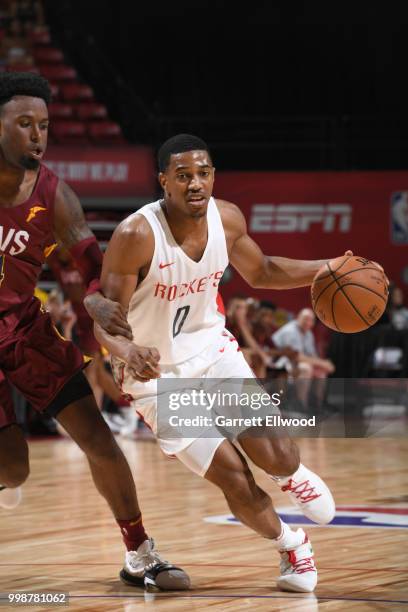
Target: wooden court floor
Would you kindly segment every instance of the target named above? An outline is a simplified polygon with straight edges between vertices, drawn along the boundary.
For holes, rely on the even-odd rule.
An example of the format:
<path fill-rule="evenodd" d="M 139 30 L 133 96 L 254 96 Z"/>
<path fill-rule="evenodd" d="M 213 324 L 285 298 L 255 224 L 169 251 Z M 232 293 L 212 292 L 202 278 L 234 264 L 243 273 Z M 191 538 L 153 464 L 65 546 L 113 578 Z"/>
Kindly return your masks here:
<path fill-rule="evenodd" d="M 306 527 L 314 547 L 320 581 L 314 595 L 282 593 L 276 589 L 275 579 L 278 574 L 278 556 L 269 543 L 241 525 L 205 522 L 205 518 L 229 514 L 223 497 L 215 487 L 187 471 L 178 461 L 165 458 L 154 442 L 118 440 L 129 460 L 136 479 L 145 524 L 165 558 L 183 566 L 192 576 L 193 590 L 183 593 L 148 593 L 121 584 L 118 577 L 124 554 L 120 535 L 107 507 L 94 488 L 82 452 L 69 440 L 64 438 L 30 441 L 31 477 L 24 487 L 24 501 L 13 511 L 0 510 L 0 593 L 20 591 L 63 591 L 71 594 L 69 610 L 128 612 L 145 609 L 174 612 L 192 610 L 290 610 L 311 612 L 317 610 L 408 610 L 408 529 L 400 525 L 408 513 L 408 440 L 401 438 L 299 440 L 303 462 L 323 476 L 333 491 L 337 505 L 346 508 L 345 514 L 354 506 L 363 506 L 367 516 L 377 511 L 373 526 Z M 290 505 L 285 497 L 263 473 L 254 469 L 258 483 L 272 495 L 277 507 Z M 387 528 L 374 523 L 386 522 L 400 526 Z M 30 606 L 31 611 L 58 608 Z"/>

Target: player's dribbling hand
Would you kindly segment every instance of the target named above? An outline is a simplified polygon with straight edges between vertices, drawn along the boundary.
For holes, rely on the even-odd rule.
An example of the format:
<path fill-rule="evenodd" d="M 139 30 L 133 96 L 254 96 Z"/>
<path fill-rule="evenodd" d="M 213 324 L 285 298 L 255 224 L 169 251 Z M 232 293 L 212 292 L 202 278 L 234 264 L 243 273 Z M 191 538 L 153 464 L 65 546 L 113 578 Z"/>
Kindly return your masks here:
<path fill-rule="evenodd" d="M 133 336 L 131 328 L 127 320 L 127 313 L 124 307 L 119 303 L 106 298 L 101 293 L 97 292 L 87 296 L 84 300 L 84 304 L 89 314 L 92 318 L 103 330 L 112 335 L 120 335 L 132 340 Z"/>
<path fill-rule="evenodd" d="M 159 366 L 160 354 L 156 348 L 149 348 L 137 346 L 132 344 L 129 348 L 126 360 L 130 372 L 135 379 L 141 382 L 147 382 L 152 379 L 160 378 L 160 371 Z"/>

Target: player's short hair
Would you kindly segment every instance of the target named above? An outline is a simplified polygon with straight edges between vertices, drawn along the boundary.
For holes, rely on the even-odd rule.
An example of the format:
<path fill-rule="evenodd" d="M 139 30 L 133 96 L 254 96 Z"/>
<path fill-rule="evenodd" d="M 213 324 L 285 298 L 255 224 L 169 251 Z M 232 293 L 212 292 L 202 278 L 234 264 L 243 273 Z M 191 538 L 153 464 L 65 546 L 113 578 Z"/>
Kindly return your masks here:
<path fill-rule="evenodd" d="M 200 150 L 207 151 L 210 156 L 210 152 L 208 146 L 202 139 L 196 136 L 188 134 L 179 134 L 170 138 L 163 143 L 158 152 L 158 167 L 160 172 L 165 172 L 170 162 L 171 155 L 195 150 Z"/>
<path fill-rule="evenodd" d="M 15 96 L 24 96 L 37 97 L 43 99 L 47 106 L 51 99 L 51 90 L 48 81 L 38 74 L 27 72 L 4 72 L 0 74 L 0 112 L 3 105 L 10 101 Z"/>

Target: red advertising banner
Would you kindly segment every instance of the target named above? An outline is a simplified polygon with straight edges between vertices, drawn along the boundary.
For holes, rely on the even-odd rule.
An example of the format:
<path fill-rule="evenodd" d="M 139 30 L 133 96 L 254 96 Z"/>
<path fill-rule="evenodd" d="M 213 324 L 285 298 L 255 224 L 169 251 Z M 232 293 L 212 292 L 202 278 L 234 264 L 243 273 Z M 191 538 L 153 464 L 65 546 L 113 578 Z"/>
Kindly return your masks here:
<path fill-rule="evenodd" d="M 233 202 L 240 207 L 246 218 L 250 235 L 261 247 L 264 253 L 300 259 L 318 259 L 338 257 L 350 248 L 355 254 L 380 262 L 389 278 L 401 286 L 408 300 L 408 171 L 392 171 L 388 172 L 339 172 L 315 173 L 223 172 L 216 174 L 214 196 Z M 311 303 L 308 289 L 299 289 L 287 291 L 256 291 L 249 288 L 236 271 L 232 270 L 232 279 L 222 286 L 222 293 L 226 299 L 235 294 L 253 295 L 273 302 L 294 312 Z"/>
<path fill-rule="evenodd" d="M 75 190 L 79 196 L 92 197 L 107 197 L 111 196 L 124 197 L 136 197 L 149 196 L 156 191 L 156 181 L 153 151 L 148 147 L 127 146 L 102 148 L 94 147 L 55 146 L 48 147 L 44 163 Z"/>

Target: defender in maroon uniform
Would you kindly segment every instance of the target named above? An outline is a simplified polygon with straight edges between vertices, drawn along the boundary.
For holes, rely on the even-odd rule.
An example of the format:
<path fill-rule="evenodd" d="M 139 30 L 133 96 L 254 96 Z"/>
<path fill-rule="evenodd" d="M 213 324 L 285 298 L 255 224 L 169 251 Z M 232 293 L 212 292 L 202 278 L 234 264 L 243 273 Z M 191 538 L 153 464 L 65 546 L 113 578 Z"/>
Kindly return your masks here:
<path fill-rule="evenodd" d="M 48 258 L 48 264 L 52 271 L 54 276 L 61 288 L 65 298 L 69 300 L 76 317 L 75 329 L 76 343 L 83 354 L 93 358 L 86 368 L 85 374 L 90 384 L 99 407 L 101 406 L 103 394 L 109 397 L 114 403 L 129 407 L 129 403 L 124 399 L 112 376 L 105 368 L 101 346 L 95 338 L 93 330 L 93 321 L 89 315 L 83 303 L 86 293 L 86 287 L 79 269 L 70 253 L 63 246 L 59 245 Z"/>
<path fill-rule="evenodd" d="M 6 380 L 0 381 L 0 501 L 10 507 L 10 493 L 27 479 L 29 470 L 27 445 L 21 430 L 15 421 L 8 384 L 9 381 L 23 394 L 35 409 L 55 417 L 86 454 L 96 487 L 108 502 L 121 530 L 127 549 L 126 566 L 133 565 L 133 584 L 155 584 L 162 588 L 188 588 L 189 578 L 182 570 L 162 561 L 144 530 L 134 484 L 128 464 L 99 411 L 88 383 L 82 371 L 85 362 L 79 349 L 58 335 L 48 315 L 33 294 L 37 279 L 46 255 L 57 240 L 65 246 L 76 260 L 88 290 L 87 307 L 102 326 L 114 334 L 122 333 L 130 336 L 123 309 L 118 310 L 98 293 L 102 256 L 95 238 L 87 225 L 78 199 L 71 189 L 41 163 L 47 142 L 49 89 L 47 81 L 32 73 L 2 73 L 0 79 L 0 366 Z M 110 312 L 107 319 L 101 315 L 107 306 Z"/>

